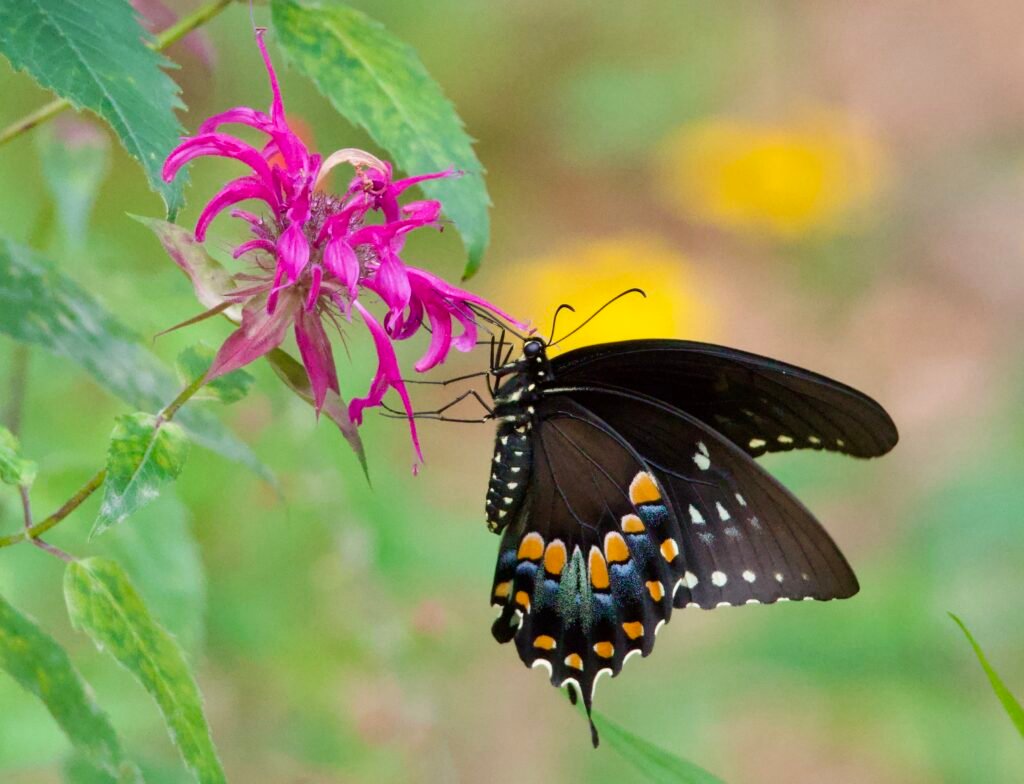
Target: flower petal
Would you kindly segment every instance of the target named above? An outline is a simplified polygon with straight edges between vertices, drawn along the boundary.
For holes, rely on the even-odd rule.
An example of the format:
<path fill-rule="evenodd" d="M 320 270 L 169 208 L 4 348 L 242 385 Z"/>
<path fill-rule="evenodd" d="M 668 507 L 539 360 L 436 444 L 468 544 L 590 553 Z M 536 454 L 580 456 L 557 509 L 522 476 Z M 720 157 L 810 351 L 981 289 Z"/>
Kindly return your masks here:
<path fill-rule="evenodd" d="M 308 312 L 313 310 L 317 303 L 320 293 L 323 275 L 323 267 L 319 264 L 315 264 L 311 269 L 311 280 L 308 295 L 305 303 L 304 310 Z"/>
<path fill-rule="evenodd" d="M 431 326 L 431 338 L 427 351 L 420 360 L 415 363 L 414 368 L 417 372 L 425 372 L 438 365 L 444 361 L 452 345 L 452 320 L 447 306 L 440 298 L 433 297 L 422 300 Z"/>
<path fill-rule="evenodd" d="M 244 309 L 241 326 L 229 336 L 219 350 L 206 376 L 206 383 L 248 364 L 275 348 L 283 341 L 287 328 L 295 316 L 294 303 L 289 301 L 282 304 L 274 313 L 270 313 L 259 303 Z"/>
<path fill-rule="evenodd" d="M 197 134 L 215 133 L 222 124 L 244 124 L 269 134 L 273 119 L 265 113 L 249 107 L 241 106 L 230 109 L 207 118 L 197 129 Z"/>
<path fill-rule="evenodd" d="M 348 289 L 350 296 L 355 297 L 358 291 L 358 281 L 360 273 L 360 266 L 356 253 L 344 239 L 330 239 L 324 248 L 323 253 L 323 262 L 328 271 Z"/>
<path fill-rule="evenodd" d="M 349 405 L 349 414 L 351 419 L 358 424 L 362 422 L 362 414 L 365 408 L 379 406 L 388 388 L 393 388 L 398 392 L 408 416 L 411 437 L 417 457 L 423 461 L 410 399 L 405 385 L 401 378 L 396 355 L 387 333 L 379 323 L 357 299 L 352 306 L 358 310 L 374 340 L 378 358 L 378 367 L 367 397 L 353 399 Z"/>
<path fill-rule="evenodd" d="M 296 281 L 308 263 L 310 255 L 310 248 L 301 223 L 292 223 L 281 235 L 277 240 L 278 268 L 283 270 L 291 283 Z"/>
<path fill-rule="evenodd" d="M 434 290 L 437 294 L 444 297 L 454 303 L 471 303 L 489 311 L 497 316 L 516 329 L 523 330 L 529 329 L 529 325 L 516 319 L 487 300 L 449 283 L 443 279 L 420 268 L 406 265 L 406 270 L 409 277 L 415 279 Z"/>
<path fill-rule="evenodd" d="M 182 166 L 197 157 L 210 156 L 232 158 L 248 165 L 271 191 L 275 182 L 268 164 L 257 149 L 233 137 L 218 133 L 199 135 L 187 138 L 170 153 L 163 166 L 162 175 L 166 182 L 171 182 Z"/>
<path fill-rule="evenodd" d="M 265 201 L 272 209 L 276 208 L 276 197 L 257 177 L 244 177 L 230 182 L 209 201 L 199 216 L 195 229 L 196 241 L 203 242 L 209 225 L 218 214 L 228 207 L 239 202 L 251 199 L 259 199 Z"/>
<path fill-rule="evenodd" d="M 339 387 L 331 345 L 318 314 L 314 312 L 303 309 L 296 315 L 295 326 L 295 336 L 302 360 L 309 378 L 314 398 L 314 406 L 318 414 L 322 408 L 328 389 L 339 393 Z"/>
<path fill-rule="evenodd" d="M 254 250 L 263 250 L 272 254 L 276 251 L 276 246 L 271 240 L 263 239 L 254 239 L 245 242 L 236 247 L 232 254 L 233 258 L 238 259 L 243 255 Z"/>

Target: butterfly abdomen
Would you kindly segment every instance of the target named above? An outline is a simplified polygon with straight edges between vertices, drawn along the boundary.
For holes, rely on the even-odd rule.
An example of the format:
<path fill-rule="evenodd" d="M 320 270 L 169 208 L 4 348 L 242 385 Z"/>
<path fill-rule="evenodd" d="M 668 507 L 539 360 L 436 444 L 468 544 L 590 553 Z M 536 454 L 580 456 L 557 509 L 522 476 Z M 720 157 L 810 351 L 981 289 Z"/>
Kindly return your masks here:
<path fill-rule="evenodd" d="M 498 533 L 512 520 L 522 503 L 530 474 L 532 459 L 532 446 L 528 431 L 523 425 L 512 421 L 504 421 L 499 424 L 485 506 L 488 529 Z"/>

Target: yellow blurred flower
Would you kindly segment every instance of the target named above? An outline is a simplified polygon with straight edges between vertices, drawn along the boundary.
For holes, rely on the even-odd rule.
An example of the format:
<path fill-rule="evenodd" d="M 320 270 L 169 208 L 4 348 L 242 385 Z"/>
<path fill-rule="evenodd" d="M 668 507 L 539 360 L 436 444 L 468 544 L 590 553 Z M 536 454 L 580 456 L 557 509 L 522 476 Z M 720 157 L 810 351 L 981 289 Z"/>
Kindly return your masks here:
<path fill-rule="evenodd" d="M 656 236 L 626 235 L 568 246 L 558 252 L 522 263 L 513 268 L 506 299 L 517 316 L 529 320 L 547 339 L 552 317 L 559 304 L 568 302 L 576 309 L 576 313 L 564 312 L 560 315 L 556 336 L 565 335 L 614 296 L 632 287 L 642 288 L 648 296 L 632 295 L 613 305 L 557 348 L 562 349 L 604 342 L 647 337 L 668 337 L 706 340 L 714 336 L 716 312 L 696 290 L 690 261 Z"/>
<path fill-rule="evenodd" d="M 846 212 L 865 203 L 879 190 L 882 173 L 882 152 L 877 140 L 837 113 L 817 112 L 789 124 L 775 125 L 717 118 L 683 128 L 667 141 L 660 170 L 662 191 L 682 214 L 734 229 L 765 232 L 784 238 L 796 237 L 812 231 L 837 228 Z"/>

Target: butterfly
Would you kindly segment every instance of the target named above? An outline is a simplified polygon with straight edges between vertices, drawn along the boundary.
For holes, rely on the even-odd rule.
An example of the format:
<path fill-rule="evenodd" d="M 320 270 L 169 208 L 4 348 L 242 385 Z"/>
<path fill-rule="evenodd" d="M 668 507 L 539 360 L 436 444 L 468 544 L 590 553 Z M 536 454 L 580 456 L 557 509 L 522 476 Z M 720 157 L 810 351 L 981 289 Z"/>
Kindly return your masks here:
<path fill-rule="evenodd" d="M 858 581 L 840 550 L 806 507 L 753 460 L 762 454 L 799 449 L 827 450 L 862 458 L 884 455 L 899 439 L 893 420 L 878 403 L 849 386 L 792 365 L 729 347 L 672 339 L 633 340 L 586 346 L 552 358 L 542 338 L 524 335 L 519 358 L 492 351 L 493 411 L 498 427 L 486 500 L 487 525 L 501 540 L 490 600 L 501 611 L 491 630 L 500 643 L 514 641 L 521 660 L 529 667 L 544 667 L 554 687 L 566 687 L 574 704 L 580 695 L 590 717 L 596 683 L 602 675 L 618 676 L 628 658 L 650 655 L 659 631 L 676 609 L 846 598 L 858 592 Z M 591 718 L 592 744 L 600 740 Z"/>

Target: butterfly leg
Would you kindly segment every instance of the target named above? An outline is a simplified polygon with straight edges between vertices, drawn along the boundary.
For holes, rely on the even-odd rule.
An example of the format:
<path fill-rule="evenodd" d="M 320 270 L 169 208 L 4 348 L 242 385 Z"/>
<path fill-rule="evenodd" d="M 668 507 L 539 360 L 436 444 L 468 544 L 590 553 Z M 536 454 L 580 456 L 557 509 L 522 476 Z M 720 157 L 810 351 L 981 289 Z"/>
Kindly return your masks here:
<path fill-rule="evenodd" d="M 493 412 L 476 390 L 469 390 L 453 400 L 436 410 L 413 412 L 411 416 L 417 419 L 432 419 L 441 421 L 473 423 L 481 423 L 487 421 Z M 486 416 L 478 419 L 467 419 L 444 417 L 443 413 L 464 400 L 470 397 L 474 398 L 488 412 Z M 409 414 L 392 408 L 382 403 L 382 407 L 387 413 L 381 414 L 392 418 L 408 418 Z"/>

